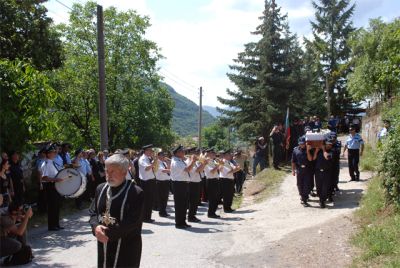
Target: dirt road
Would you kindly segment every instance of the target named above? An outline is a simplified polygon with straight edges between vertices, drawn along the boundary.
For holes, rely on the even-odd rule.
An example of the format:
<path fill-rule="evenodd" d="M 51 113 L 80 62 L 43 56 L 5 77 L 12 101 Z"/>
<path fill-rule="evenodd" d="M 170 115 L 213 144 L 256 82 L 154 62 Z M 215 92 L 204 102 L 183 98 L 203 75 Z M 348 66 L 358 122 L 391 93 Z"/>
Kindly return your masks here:
<path fill-rule="evenodd" d="M 176 267 L 180 266 L 191 267 L 343 267 L 350 263 L 353 252 L 347 241 L 354 228 L 351 222 L 351 213 L 357 208 L 360 197 L 365 188 L 369 174 L 361 174 L 361 182 L 348 182 L 347 168 L 343 166 L 341 173 L 340 193 L 335 199 L 335 204 L 328 204 L 327 209 L 319 209 L 317 199 L 311 200 L 312 207 L 304 208 L 300 205 L 294 176 L 287 176 L 283 182 L 277 195 L 264 202 L 244 207 L 231 214 L 221 213 L 223 219 L 207 219 L 205 206 L 200 208 L 199 218 L 203 221 L 186 230 L 175 229 L 173 217 L 167 219 L 154 216 L 156 223 L 143 225 L 143 244 L 142 267 Z M 63 220 L 66 227 L 63 231 L 50 233 L 43 229 L 33 230 L 30 235 L 30 242 L 33 246 L 36 258 L 31 266 L 46 267 L 96 267 L 96 242 L 89 229 L 87 211 Z M 172 205 L 170 212 L 174 211 Z"/>

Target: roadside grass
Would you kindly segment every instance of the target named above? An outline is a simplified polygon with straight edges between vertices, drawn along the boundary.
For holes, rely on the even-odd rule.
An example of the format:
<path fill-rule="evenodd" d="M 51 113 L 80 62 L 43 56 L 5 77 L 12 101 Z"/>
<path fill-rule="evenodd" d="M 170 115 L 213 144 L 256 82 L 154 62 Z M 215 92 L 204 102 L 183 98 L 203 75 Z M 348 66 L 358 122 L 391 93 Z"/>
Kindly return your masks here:
<path fill-rule="evenodd" d="M 362 171 L 376 171 L 379 164 L 379 158 L 377 153 L 371 146 L 367 144 L 365 147 L 360 163 L 360 167 Z"/>
<path fill-rule="evenodd" d="M 376 175 L 369 181 L 367 193 L 362 197 L 360 209 L 356 211 L 355 218 L 360 228 L 356 234 L 351 239 L 352 244 L 360 249 L 360 255 L 353 259 L 352 267 L 400 267 L 400 211 L 395 209 L 395 206 L 386 204 L 385 191 L 383 184 L 383 179 L 380 175 Z M 368 145 L 364 150 L 364 155 L 361 159 L 361 169 L 371 171 L 377 171 L 378 162 L 379 160 L 376 152 Z"/>
<path fill-rule="evenodd" d="M 254 202 L 258 203 L 265 200 L 274 194 L 278 192 L 279 188 L 285 177 L 291 172 L 291 168 L 288 166 L 283 166 L 280 171 L 273 168 L 267 168 L 257 174 L 253 180 L 248 184 L 245 195 L 254 197 Z"/>
<path fill-rule="evenodd" d="M 400 267 L 400 213 L 391 205 L 386 206 L 385 201 L 384 190 L 381 177 L 376 176 L 369 182 L 367 194 L 361 199 L 361 207 L 356 213 L 356 219 L 360 226 L 360 230 L 352 238 L 352 243 L 356 246 L 361 249 L 361 254 L 353 260 L 353 267 Z"/>

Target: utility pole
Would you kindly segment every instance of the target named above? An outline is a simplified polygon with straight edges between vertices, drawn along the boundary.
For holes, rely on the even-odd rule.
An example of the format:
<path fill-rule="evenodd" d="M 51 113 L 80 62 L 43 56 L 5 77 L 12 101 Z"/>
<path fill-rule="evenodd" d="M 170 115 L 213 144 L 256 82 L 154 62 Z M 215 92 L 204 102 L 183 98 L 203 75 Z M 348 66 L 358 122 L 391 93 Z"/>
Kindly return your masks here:
<path fill-rule="evenodd" d="M 199 114 L 198 131 L 198 147 L 200 151 L 202 147 L 202 87 L 200 87 L 199 100 Z"/>
<path fill-rule="evenodd" d="M 98 83 L 99 89 L 99 108 L 100 126 L 101 150 L 108 149 L 108 135 L 107 116 L 106 95 L 105 72 L 105 63 L 104 40 L 104 32 L 103 11 L 103 7 L 97 4 L 97 38 L 98 60 L 98 67 L 99 79 Z"/>

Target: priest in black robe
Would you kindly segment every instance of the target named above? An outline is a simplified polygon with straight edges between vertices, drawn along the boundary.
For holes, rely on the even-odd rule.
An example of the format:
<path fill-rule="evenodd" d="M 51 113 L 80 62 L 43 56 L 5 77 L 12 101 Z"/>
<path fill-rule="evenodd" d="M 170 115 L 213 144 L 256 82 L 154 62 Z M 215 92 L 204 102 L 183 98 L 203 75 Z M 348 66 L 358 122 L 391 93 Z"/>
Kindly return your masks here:
<path fill-rule="evenodd" d="M 139 267 L 140 263 L 142 247 L 142 241 L 141 237 L 142 223 L 143 192 L 133 181 L 125 179 L 128 170 L 129 164 L 128 160 L 121 154 L 115 154 L 105 160 L 107 182 L 99 185 L 96 190 L 95 199 L 92 204 L 90 210 L 90 224 L 94 235 L 97 239 L 98 247 L 98 267 Z"/>

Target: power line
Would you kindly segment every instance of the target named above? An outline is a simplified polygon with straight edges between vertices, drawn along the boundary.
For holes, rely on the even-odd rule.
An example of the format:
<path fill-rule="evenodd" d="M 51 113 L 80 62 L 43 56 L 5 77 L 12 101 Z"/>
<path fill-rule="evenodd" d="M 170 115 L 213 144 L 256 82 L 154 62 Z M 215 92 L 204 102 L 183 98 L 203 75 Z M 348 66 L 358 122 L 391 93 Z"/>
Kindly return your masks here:
<path fill-rule="evenodd" d="M 73 11 L 73 9 L 65 4 L 59 0 L 55 0 L 56 2 L 70 10 Z"/>
<path fill-rule="evenodd" d="M 161 75 L 164 76 L 174 82 L 178 84 L 186 90 L 186 92 L 190 92 L 192 94 L 195 92 L 197 92 L 197 89 L 195 90 L 188 87 L 184 84 L 180 82 L 168 75 L 160 71 Z"/>
<path fill-rule="evenodd" d="M 179 80 L 190 87 L 191 87 L 197 90 L 197 87 L 194 86 L 184 80 L 180 78 L 176 75 L 174 74 L 170 71 L 165 68 L 163 68 L 164 71 L 168 73 L 172 76 Z"/>

